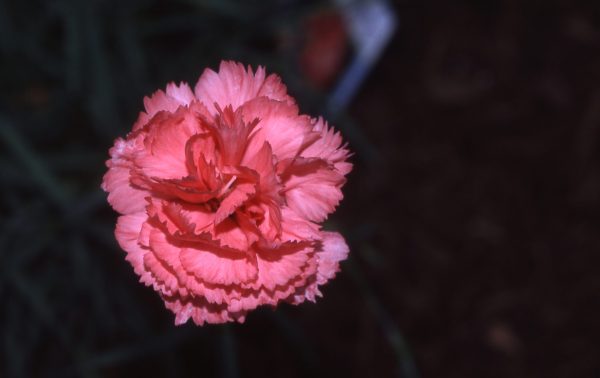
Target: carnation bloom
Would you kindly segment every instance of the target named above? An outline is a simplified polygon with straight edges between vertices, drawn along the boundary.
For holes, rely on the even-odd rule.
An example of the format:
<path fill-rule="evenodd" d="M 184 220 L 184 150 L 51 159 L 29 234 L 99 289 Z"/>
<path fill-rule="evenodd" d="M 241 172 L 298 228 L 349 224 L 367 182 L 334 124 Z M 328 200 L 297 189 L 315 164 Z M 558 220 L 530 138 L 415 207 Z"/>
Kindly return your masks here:
<path fill-rule="evenodd" d="M 299 114 L 298 108 L 277 75 L 267 75 L 261 66 L 255 73 L 235 62 L 222 62 L 218 73 L 206 68 L 193 90 L 186 84 L 169 84 L 164 92 L 160 90 L 144 100 L 145 109 L 125 139 L 118 138 L 111 150 L 102 186 L 112 207 L 120 213 L 114 234 L 141 282 L 155 289 L 175 316 L 175 324 L 183 324 L 191 318 L 196 324 L 244 321 L 246 313 L 260 305 L 276 305 L 281 301 L 297 304 L 321 295 L 318 287 L 334 277 L 349 249 L 340 234 L 321 230 L 319 225 L 335 208 L 343 197 L 340 189 L 352 166 L 347 161 L 349 154 L 340 136 L 322 120 Z"/>

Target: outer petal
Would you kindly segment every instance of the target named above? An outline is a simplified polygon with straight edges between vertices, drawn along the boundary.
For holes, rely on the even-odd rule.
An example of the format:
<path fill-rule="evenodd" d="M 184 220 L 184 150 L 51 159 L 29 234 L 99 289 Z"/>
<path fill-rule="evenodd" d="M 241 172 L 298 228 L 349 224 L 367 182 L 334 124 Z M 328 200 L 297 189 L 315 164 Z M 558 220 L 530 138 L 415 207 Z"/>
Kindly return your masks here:
<path fill-rule="evenodd" d="M 179 260 L 180 250 L 170 248 L 157 252 L 152 251 L 144 255 L 144 266 L 151 274 L 155 281 L 153 284 L 155 290 L 164 295 L 169 296 L 177 296 L 184 298 L 191 296 L 204 298 L 210 303 L 220 304 L 227 303 L 232 299 L 239 299 L 241 295 L 239 290 L 235 291 L 236 285 L 218 285 L 206 283 L 184 269 Z M 150 230 L 155 230 L 151 226 Z"/>
<path fill-rule="evenodd" d="M 235 314 L 228 312 L 226 305 L 219 305 L 208 303 L 205 299 L 200 297 L 190 298 L 182 298 L 178 296 L 163 296 L 166 308 L 170 309 L 176 315 L 175 324 L 180 325 L 186 323 L 191 317 L 195 324 L 200 325 L 207 323 L 218 324 L 237 320 L 243 322 L 245 314 Z"/>
<path fill-rule="evenodd" d="M 217 114 L 213 103 L 217 103 L 222 109 L 229 105 L 236 109 L 246 102 L 261 95 L 279 101 L 283 101 L 291 104 L 295 102 L 287 94 L 286 87 L 282 84 L 280 79 L 275 75 L 271 75 L 265 79 L 265 70 L 261 66 L 254 74 L 251 68 L 245 69 L 243 65 L 233 62 L 221 62 L 218 73 L 210 69 L 204 71 L 195 87 L 195 96 L 202 101 L 212 114 Z"/>
<path fill-rule="evenodd" d="M 183 82 L 178 86 L 174 83 L 167 84 L 166 95 L 176 101 L 181 105 L 185 105 L 186 106 L 190 104 L 195 98 L 194 94 L 188 84 Z"/>
<path fill-rule="evenodd" d="M 186 274 L 178 268 L 181 267 L 188 273 L 192 274 L 203 282 L 222 285 L 228 285 L 237 284 L 254 280 L 257 273 L 256 262 L 244 253 L 237 253 L 233 251 L 214 247 L 209 252 L 208 246 L 196 245 L 192 243 L 185 243 L 185 245 L 174 245 L 161 230 L 155 229 L 150 233 L 150 246 L 155 255 L 175 270 L 181 284 L 186 281 Z"/>
<path fill-rule="evenodd" d="M 288 207 L 284 207 L 282 210 L 282 241 L 296 241 L 300 242 L 310 240 L 316 240 L 320 239 L 320 235 L 319 226 L 301 217 L 292 209 Z"/>
<path fill-rule="evenodd" d="M 180 260 L 183 266 L 187 271 L 203 281 L 209 283 L 224 285 L 232 285 L 250 281 L 256 279 L 257 271 L 256 262 L 252 261 L 246 256 L 226 256 L 222 253 L 216 253 L 202 249 L 190 248 L 185 248 L 181 250 Z"/>
<path fill-rule="evenodd" d="M 122 214 L 133 214 L 143 210 L 145 206 L 145 202 L 144 198 L 149 194 L 146 191 L 133 187 L 130 181 L 130 169 L 124 166 L 117 166 L 109 168 L 103 179 L 102 189 L 108 193 L 108 201 L 115 210 Z"/>
<path fill-rule="evenodd" d="M 145 198 L 149 193 L 132 185 L 130 178 L 130 171 L 133 166 L 131 160 L 132 156 L 142 148 L 141 141 L 144 135 L 137 135 L 126 140 L 120 138 L 116 140 L 114 145 L 110 150 L 111 159 L 106 162 L 109 169 L 103 178 L 102 189 L 110 194 L 108 196 L 108 201 L 116 211 L 122 214 L 132 214 L 143 210 L 145 205 Z"/>
<path fill-rule="evenodd" d="M 341 190 L 341 186 L 345 183 L 345 179 L 342 174 L 318 161 L 308 161 L 298 160 L 288 168 L 284 177 L 284 195 L 288 206 L 292 209 L 299 215 L 309 220 L 317 222 L 323 221 L 331 211 L 332 213 L 343 197 Z"/>
<path fill-rule="evenodd" d="M 333 232 L 322 232 L 321 235 L 322 238 L 320 247 L 318 247 L 315 257 L 312 261 L 316 261 L 317 265 L 312 274 L 305 280 L 304 285 L 297 287 L 295 292 L 288 300 L 294 304 L 300 304 L 306 300 L 315 301 L 317 296 L 322 296 L 318 286 L 325 284 L 328 280 L 332 279 L 339 270 L 339 263 L 343 260 L 347 258 L 348 252 L 348 247 L 340 234 Z"/>
<path fill-rule="evenodd" d="M 241 298 L 242 294 L 238 286 L 232 285 L 234 286 L 217 285 L 205 283 L 193 275 L 189 274 L 187 279 L 186 286 L 190 293 L 190 296 L 197 297 L 204 297 L 209 303 L 222 304 L 228 305 L 232 300 Z"/>
<path fill-rule="evenodd" d="M 192 233 L 198 235 L 210 231 L 214 218 L 214 214 L 200 206 L 196 206 L 188 204 L 179 204 L 171 202 L 162 202 L 162 208 L 165 218 L 169 218 L 167 222 L 171 222 L 177 228 L 168 228 L 173 235 L 178 231 L 181 233 Z M 165 219 L 159 215 L 159 219 Z"/>
<path fill-rule="evenodd" d="M 320 285 L 325 283 L 329 280 L 332 279 L 339 270 L 339 263 L 347 258 L 349 251 L 349 249 L 343 237 L 338 232 L 322 232 L 322 246 L 319 252 L 317 252 L 318 261 L 317 282 Z"/>
<path fill-rule="evenodd" d="M 284 102 L 291 105 L 296 103 L 294 99 L 287 94 L 287 89 L 285 85 L 281 82 L 281 79 L 278 75 L 272 74 L 265 79 L 265 81 L 258 92 L 256 97 L 260 97 L 263 96 L 275 100 Z M 259 67 L 256 74 L 265 68 Z"/>
<path fill-rule="evenodd" d="M 144 104 L 146 112 L 140 113 L 138 119 L 134 125 L 133 130 L 136 131 L 146 125 L 149 120 L 160 111 L 175 112 L 179 106 L 186 106 L 190 104 L 194 98 L 193 94 L 188 84 L 182 83 L 178 86 L 173 83 L 169 83 L 167 86 L 166 93 L 161 90 L 155 92 L 152 96 L 144 98 Z"/>
<path fill-rule="evenodd" d="M 296 157 L 307 145 L 313 142 L 319 134 L 311 132 L 313 128 L 309 116 L 299 115 L 297 106 L 269 99 L 265 97 L 260 97 L 246 103 L 242 109 L 244 121 L 249 122 L 258 118 L 260 121 L 251 139 L 247 148 L 244 160 L 246 161 L 260 150 L 265 142 L 269 143 L 275 156 L 280 160 Z"/>
<path fill-rule="evenodd" d="M 140 277 L 140 281 L 148 285 L 152 284 L 154 280 L 144 266 L 144 255 L 149 252 L 138 241 L 143 224 L 147 219 L 145 212 L 139 212 L 134 214 L 119 216 L 115 231 L 115 236 L 120 246 L 127 254 L 126 259 L 133 267 L 136 274 Z"/>
<path fill-rule="evenodd" d="M 159 112 L 164 111 L 171 113 L 175 112 L 178 107 L 182 105 L 179 101 L 172 97 L 168 95 L 162 90 L 158 90 L 150 97 L 144 97 L 144 105 L 147 115 L 151 118 Z"/>
<path fill-rule="evenodd" d="M 320 117 L 316 120 L 313 120 L 314 124 L 314 131 L 320 133 L 320 138 L 316 140 L 303 151 L 301 156 L 309 158 L 319 158 L 334 164 L 335 168 L 343 175 L 348 174 L 352 168 L 352 164 L 346 161 L 350 154 L 347 148 L 342 145 L 343 141 L 341 135 L 332 128 L 328 127 L 327 123 Z"/>
<path fill-rule="evenodd" d="M 303 269 L 314 253 L 314 249 L 311 243 L 303 242 L 291 242 L 271 250 L 262 250 L 257 253 L 257 261 L 259 274 L 257 284 L 273 291 L 278 286 L 285 286 L 295 279 L 303 274 Z"/>
<path fill-rule="evenodd" d="M 144 255 L 143 263 L 145 268 L 153 278 L 153 288 L 158 292 L 165 295 L 172 295 L 183 291 L 186 295 L 187 292 L 178 279 L 178 275 L 172 267 L 171 267 L 165 262 L 159 259 L 154 252 L 149 252 Z"/>
<path fill-rule="evenodd" d="M 197 124 L 191 113 L 181 111 L 176 114 L 164 113 L 157 114 L 151 121 L 152 126 L 144 140 L 145 149 L 135 156 L 135 164 L 146 177 L 156 177 L 164 179 L 178 179 L 188 175 L 188 171 L 186 163 L 186 143 L 198 130 L 196 127 Z"/>

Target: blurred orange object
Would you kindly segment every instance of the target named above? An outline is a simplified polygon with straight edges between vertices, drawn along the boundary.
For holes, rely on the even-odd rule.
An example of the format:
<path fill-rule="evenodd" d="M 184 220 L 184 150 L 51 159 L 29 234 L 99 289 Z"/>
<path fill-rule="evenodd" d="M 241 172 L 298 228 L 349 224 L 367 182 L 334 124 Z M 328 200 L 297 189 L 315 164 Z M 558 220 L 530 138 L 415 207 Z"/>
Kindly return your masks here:
<path fill-rule="evenodd" d="M 300 59 L 300 66 L 303 73 L 315 87 L 322 89 L 327 89 L 340 72 L 343 67 L 344 59 L 348 49 L 348 36 L 342 16 L 337 11 L 324 11 L 310 16 L 305 23 L 306 37 Z"/>

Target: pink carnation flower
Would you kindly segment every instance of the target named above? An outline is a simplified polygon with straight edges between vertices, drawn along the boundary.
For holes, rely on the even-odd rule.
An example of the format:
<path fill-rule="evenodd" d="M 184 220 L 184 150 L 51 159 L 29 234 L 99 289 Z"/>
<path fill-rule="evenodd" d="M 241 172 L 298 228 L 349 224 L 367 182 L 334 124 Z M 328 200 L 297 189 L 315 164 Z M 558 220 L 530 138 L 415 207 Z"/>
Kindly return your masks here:
<path fill-rule="evenodd" d="M 116 237 L 141 282 L 155 289 L 175 316 L 175 324 L 183 324 L 191 318 L 196 324 L 244 321 L 246 313 L 261 305 L 275 306 L 281 301 L 297 304 L 321 295 L 318 287 L 333 278 L 349 249 L 340 233 L 321 231 L 319 225 L 335 208 L 343 197 L 341 188 L 352 166 L 347 161 L 349 154 L 339 133 L 334 132 L 325 121 L 299 114 L 298 108 L 277 75 L 267 75 L 261 66 L 255 73 L 238 63 L 222 62 L 218 72 L 206 69 L 193 90 L 186 84 L 168 84 L 166 90 L 144 99 L 145 109 L 125 139 L 118 138 L 111 150 L 102 186 L 112 207 L 121 214 L 116 225 Z"/>

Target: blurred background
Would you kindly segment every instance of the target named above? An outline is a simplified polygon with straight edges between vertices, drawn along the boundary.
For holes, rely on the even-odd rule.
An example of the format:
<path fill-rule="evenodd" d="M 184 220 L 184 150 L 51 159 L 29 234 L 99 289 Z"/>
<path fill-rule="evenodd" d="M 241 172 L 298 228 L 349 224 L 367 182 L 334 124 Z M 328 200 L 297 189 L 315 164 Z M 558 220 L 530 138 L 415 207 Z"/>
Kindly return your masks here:
<path fill-rule="evenodd" d="M 0 377 L 540 377 L 600 377 L 600 6 L 594 2 L 567 0 L 527 1 L 392 1 L 397 26 L 382 54 L 373 57 L 371 69 L 352 70 L 360 53 L 347 18 L 333 2 L 298 0 L 126 0 L 0 0 Z M 195 82 L 205 67 L 217 68 L 220 59 L 233 59 L 280 74 L 306 114 L 325 114 L 350 142 L 355 166 L 345 187 L 346 199 L 325 226 L 345 234 L 352 251 L 336 279 L 323 288 L 324 297 L 315 303 L 252 311 L 244 325 L 174 327 L 172 315 L 152 289 L 141 285 L 112 236 L 116 217 L 99 187 L 110 147 L 117 136 L 125 135 L 142 109 L 142 98 L 172 81 Z M 377 18 L 362 33 L 367 35 L 384 21 Z"/>

